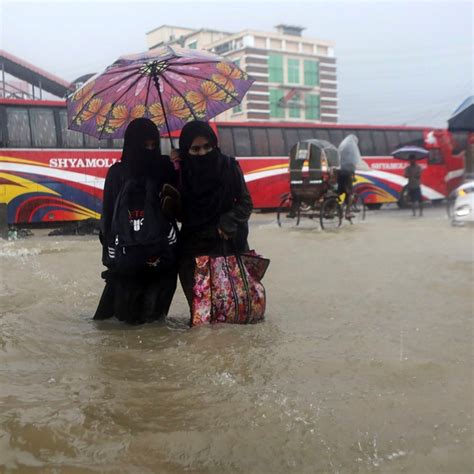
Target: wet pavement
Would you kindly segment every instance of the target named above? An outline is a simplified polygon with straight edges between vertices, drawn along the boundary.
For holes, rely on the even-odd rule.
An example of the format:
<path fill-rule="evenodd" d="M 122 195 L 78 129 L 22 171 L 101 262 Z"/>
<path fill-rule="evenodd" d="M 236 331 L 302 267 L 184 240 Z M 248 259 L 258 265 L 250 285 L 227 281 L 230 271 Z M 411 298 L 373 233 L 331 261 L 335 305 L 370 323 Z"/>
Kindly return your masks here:
<path fill-rule="evenodd" d="M 322 232 L 316 222 L 303 220 L 300 226 L 277 227 L 274 214 L 257 214 L 252 217 L 250 245 L 273 261 L 264 279 L 268 297 L 267 321 L 257 325 L 186 329 L 187 306 L 179 288 L 168 321 L 130 328 L 115 321 L 95 322 L 91 320 L 102 289 L 99 243 L 95 237 L 65 236 L 48 237 L 43 230 L 24 240 L 0 243 L 0 472 L 268 473 L 394 473 L 469 473 L 473 467 L 473 375 L 472 371 L 473 301 L 473 228 L 452 228 L 442 208 L 427 208 L 423 218 L 412 218 L 409 211 L 389 210 L 369 213 L 366 221 L 331 232 Z"/>

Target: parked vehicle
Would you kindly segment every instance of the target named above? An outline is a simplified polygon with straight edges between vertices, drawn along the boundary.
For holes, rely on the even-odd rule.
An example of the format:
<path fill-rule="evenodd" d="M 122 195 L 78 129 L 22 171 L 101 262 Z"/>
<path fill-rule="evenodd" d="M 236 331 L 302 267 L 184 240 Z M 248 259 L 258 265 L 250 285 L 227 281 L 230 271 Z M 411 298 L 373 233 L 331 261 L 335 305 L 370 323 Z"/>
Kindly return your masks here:
<path fill-rule="evenodd" d="M 406 181 L 402 174 L 407 163 L 390 155 L 393 150 L 407 144 L 420 144 L 427 149 L 428 155 L 419 162 L 423 168 L 422 191 L 424 199 L 442 200 L 462 182 L 464 169 L 464 144 L 467 134 L 451 134 L 445 130 L 436 130 L 420 127 L 386 127 L 380 126 L 274 122 L 211 122 L 218 136 L 222 151 L 237 158 L 242 169 L 256 209 L 278 209 L 282 194 L 290 192 L 289 154 L 296 143 L 311 139 L 328 141 L 337 147 L 350 133 L 357 137 L 362 157 L 369 169 L 357 171 L 354 189 L 370 208 L 378 208 L 384 204 L 400 201 Z M 65 101 L 0 99 L 0 202 L 8 205 L 8 223 L 25 223 L 74 221 L 100 217 L 104 181 L 107 170 L 121 155 L 122 139 L 100 140 L 68 129 Z M 164 152 L 169 151 L 169 140 L 164 138 L 161 145 Z M 172 137 L 178 137 L 180 132 L 172 132 Z"/>
<path fill-rule="evenodd" d="M 455 191 L 455 199 L 452 207 L 451 218 L 452 225 L 457 225 L 465 223 L 474 223 L 474 181 L 469 181 L 458 187 Z"/>

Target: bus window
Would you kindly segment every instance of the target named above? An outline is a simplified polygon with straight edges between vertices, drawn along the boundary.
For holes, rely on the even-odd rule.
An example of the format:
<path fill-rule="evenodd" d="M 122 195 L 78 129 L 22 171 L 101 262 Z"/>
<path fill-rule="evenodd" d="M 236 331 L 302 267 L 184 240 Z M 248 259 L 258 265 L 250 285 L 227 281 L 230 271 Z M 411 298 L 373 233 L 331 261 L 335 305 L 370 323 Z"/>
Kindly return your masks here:
<path fill-rule="evenodd" d="M 247 156 L 251 156 L 251 148 L 250 137 L 248 128 L 240 127 L 238 128 L 234 128 L 233 132 L 235 151 L 236 156 L 241 157 Z"/>
<path fill-rule="evenodd" d="M 429 151 L 428 160 L 428 164 L 443 164 L 443 157 L 440 149 L 430 149 Z"/>
<path fill-rule="evenodd" d="M 350 135 L 353 135 L 357 137 L 358 139 L 358 132 L 356 130 L 352 129 L 344 129 L 342 130 L 343 134 L 343 139 L 344 139 Z"/>
<path fill-rule="evenodd" d="M 308 128 L 300 128 L 302 129 L 298 129 L 299 140 L 301 141 L 315 138 L 314 134 L 312 129 Z"/>
<path fill-rule="evenodd" d="M 232 133 L 232 129 L 228 127 L 218 127 L 219 145 L 224 154 L 231 156 L 235 156 L 235 151 L 233 138 Z"/>
<path fill-rule="evenodd" d="M 394 151 L 399 148 L 399 143 L 400 143 L 398 131 L 394 130 L 386 130 L 385 133 L 389 153 L 393 152 Z"/>
<path fill-rule="evenodd" d="M 329 129 L 329 135 L 330 139 L 329 140 L 334 146 L 338 147 L 339 145 L 342 141 L 344 137 L 344 135 L 343 130 L 339 129 Z"/>
<path fill-rule="evenodd" d="M 125 139 L 122 138 L 118 139 L 112 139 L 112 148 L 118 149 L 122 149 L 123 148 L 124 140 Z"/>
<path fill-rule="evenodd" d="M 329 133 L 327 129 L 315 129 L 315 138 L 317 139 L 324 140 L 330 142 L 330 140 Z"/>
<path fill-rule="evenodd" d="M 63 148 L 83 148 L 83 137 L 82 133 L 68 129 L 67 116 L 67 110 L 59 110 L 59 119 L 61 131 L 62 143 Z"/>
<path fill-rule="evenodd" d="M 87 148 L 99 148 L 103 147 L 106 143 L 105 139 L 102 144 L 97 138 L 90 135 L 84 134 L 84 140 L 86 149 Z"/>
<path fill-rule="evenodd" d="M 250 133 L 252 144 L 252 156 L 269 156 L 270 154 L 267 132 L 265 128 L 251 128 Z"/>
<path fill-rule="evenodd" d="M 269 139 L 270 152 L 270 156 L 285 156 L 286 154 L 285 145 L 283 136 L 282 129 L 278 128 L 268 128 L 267 131 Z"/>
<path fill-rule="evenodd" d="M 376 156 L 388 156 L 390 153 L 385 138 L 385 132 L 382 130 L 373 130 L 372 132 L 372 136 L 374 144 L 375 149 L 374 151 Z"/>
<path fill-rule="evenodd" d="M 358 145 L 362 155 L 365 156 L 374 156 L 374 147 L 371 134 L 369 130 L 357 130 L 357 136 L 359 141 Z"/>
<path fill-rule="evenodd" d="M 28 112 L 26 108 L 13 107 L 11 108 L 7 108 L 7 120 L 8 142 L 8 147 L 31 147 L 31 139 Z"/>
<path fill-rule="evenodd" d="M 410 141 L 411 143 L 417 146 L 424 146 L 424 139 L 423 132 L 418 130 L 419 131 L 414 131 L 412 130 L 407 133 L 409 133 Z"/>
<path fill-rule="evenodd" d="M 33 147 L 44 148 L 57 147 L 57 138 L 54 117 L 54 112 L 52 109 L 36 108 L 30 108 L 30 120 L 32 136 L 32 141 Z"/>
<path fill-rule="evenodd" d="M 413 141 L 409 131 L 399 131 L 400 146 L 404 146 L 411 143 Z"/>
<path fill-rule="evenodd" d="M 296 129 L 288 128 L 284 128 L 283 131 L 285 139 L 286 145 L 286 153 L 284 154 L 288 155 L 291 149 L 299 140 L 298 134 Z"/>
<path fill-rule="evenodd" d="M 4 138 L 4 134 L 3 130 L 5 121 L 4 116 L 4 108 L 2 107 L 0 107 L 0 148 L 2 148 L 6 146 L 5 140 Z"/>
<path fill-rule="evenodd" d="M 343 134 L 344 138 L 345 138 L 350 135 L 354 135 L 357 136 L 357 131 L 352 129 L 344 129 L 342 130 Z"/>

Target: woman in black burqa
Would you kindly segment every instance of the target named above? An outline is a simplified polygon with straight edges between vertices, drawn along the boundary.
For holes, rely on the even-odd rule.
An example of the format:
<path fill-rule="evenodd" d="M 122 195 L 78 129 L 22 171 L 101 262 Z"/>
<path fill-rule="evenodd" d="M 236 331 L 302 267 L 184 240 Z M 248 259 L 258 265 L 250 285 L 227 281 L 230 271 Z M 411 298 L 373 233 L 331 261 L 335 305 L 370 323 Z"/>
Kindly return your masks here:
<path fill-rule="evenodd" d="M 179 257 L 179 276 L 182 287 L 190 307 L 192 307 L 195 261 L 196 256 L 205 255 L 218 256 L 224 253 L 242 252 L 248 250 L 248 222 L 253 206 L 240 166 L 235 159 L 221 153 L 215 133 L 206 122 L 194 121 L 185 125 L 179 139 L 179 155 L 172 155 L 172 159 L 179 159 L 181 163 L 182 225 L 178 239 Z"/>
<path fill-rule="evenodd" d="M 94 319 L 106 319 L 113 316 L 122 321 L 132 324 L 139 324 L 156 320 L 167 315 L 176 288 L 177 278 L 177 267 L 159 271 L 151 268 L 132 276 L 117 275 L 114 271 L 113 258 L 111 260 L 108 245 L 111 240 L 111 227 L 115 203 L 124 182 L 130 178 L 138 179 L 151 177 L 160 191 L 165 184 L 176 185 L 177 176 L 169 157 L 161 154 L 159 130 L 150 119 L 140 118 L 132 121 L 125 131 L 123 150 L 120 162 L 115 163 L 108 171 L 104 185 L 103 208 L 101 220 L 101 240 L 103 248 L 102 262 L 109 269 L 101 274 L 107 283 L 95 315 Z"/>

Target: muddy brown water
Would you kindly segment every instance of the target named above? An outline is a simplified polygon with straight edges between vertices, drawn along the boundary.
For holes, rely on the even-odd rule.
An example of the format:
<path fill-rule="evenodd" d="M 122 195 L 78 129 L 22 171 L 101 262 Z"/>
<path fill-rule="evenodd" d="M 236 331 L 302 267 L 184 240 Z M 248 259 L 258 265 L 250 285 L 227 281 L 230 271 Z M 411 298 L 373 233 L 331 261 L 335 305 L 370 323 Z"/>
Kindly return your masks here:
<path fill-rule="evenodd" d="M 267 322 L 251 326 L 220 326 L 186 329 L 187 307 L 179 289 L 166 322 L 130 328 L 114 321 L 91 322 L 102 287 L 99 244 L 92 237 L 48 237 L 42 231 L 25 240 L 0 243 L 0 472 L 227 473 L 395 473 L 467 473 L 473 471 L 473 299 L 473 229 L 451 227 L 441 210 L 427 209 L 424 219 L 413 219 L 406 212 L 384 211 L 369 215 L 367 222 L 324 233 L 314 223 L 303 221 L 300 227 L 277 228 L 273 214 L 253 215 L 250 244 L 273 261 L 264 281 L 268 295 Z"/>

